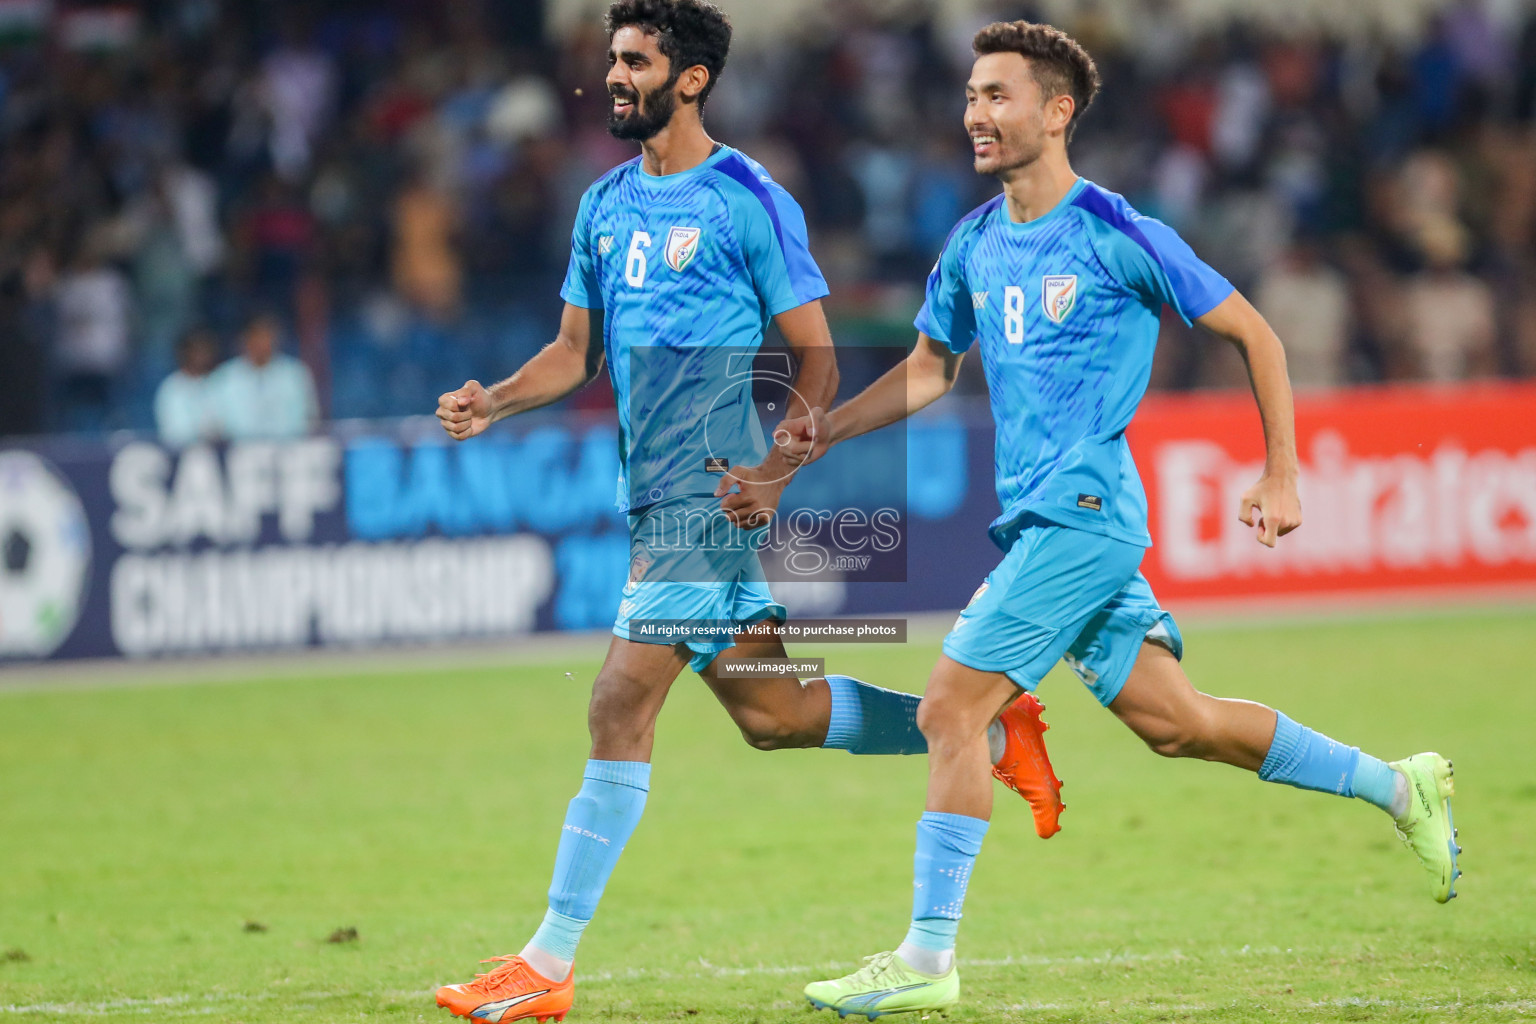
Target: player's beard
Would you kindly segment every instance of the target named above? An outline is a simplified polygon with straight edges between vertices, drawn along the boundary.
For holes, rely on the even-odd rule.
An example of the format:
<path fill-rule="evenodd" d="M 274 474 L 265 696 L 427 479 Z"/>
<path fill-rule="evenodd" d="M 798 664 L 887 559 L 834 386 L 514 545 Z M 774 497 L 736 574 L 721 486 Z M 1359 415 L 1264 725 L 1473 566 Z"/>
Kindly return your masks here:
<path fill-rule="evenodd" d="M 1027 126 L 1016 133 L 1003 134 L 1000 129 L 996 129 L 999 141 L 998 149 L 1002 151 L 986 160 L 978 159 L 975 163 L 975 172 L 1003 178 L 1037 161 L 1042 155 L 1044 147 L 1044 134 L 1035 126 Z"/>
<path fill-rule="evenodd" d="M 677 104 L 674 89 L 677 77 L 672 77 L 668 82 L 654 90 L 642 95 L 635 91 L 619 87 L 609 90 L 614 97 L 628 100 L 632 105 L 631 113 L 624 115 L 617 115 L 610 111 L 607 128 L 615 138 L 643 142 L 652 138 L 667 127 L 675 112 Z"/>

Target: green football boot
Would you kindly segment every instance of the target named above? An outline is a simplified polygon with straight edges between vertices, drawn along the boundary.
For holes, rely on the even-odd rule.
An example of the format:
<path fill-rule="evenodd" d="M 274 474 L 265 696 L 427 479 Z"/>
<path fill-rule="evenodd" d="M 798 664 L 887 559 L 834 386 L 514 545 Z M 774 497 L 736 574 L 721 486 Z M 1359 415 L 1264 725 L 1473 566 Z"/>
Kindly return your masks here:
<path fill-rule="evenodd" d="M 893 952 L 884 952 L 864 958 L 866 965 L 858 971 L 838 979 L 814 982 L 805 987 L 805 994 L 814 1008 L 835 1010 L 841 1018 L 854 1013 L 871 1019 L 887 1014 L 918 1011 L 945 1011 L 958 1004 L 960 989 L 957 967 L 953 967 L 944 975 L 936 977 L 915 971 Z"/>
<path fill-rule="evenodd" d="M 1395 820 L 1398 837 L 1414 852 L 1433 878 L 1433 895 L 1437 902 L 1445 903 L 1457 896 L 1453 884 L 1461 875 L 1456 859 L 1461 850 L 1456 841 L 1457 833 L 1453 823 L 1450 802 L 1454 792 L 1452 763 L 1437 753 L 1426 752 L 1389 764 L 1406 778 L 1409 790 L 1408 806 L 1403 815 Z"/>

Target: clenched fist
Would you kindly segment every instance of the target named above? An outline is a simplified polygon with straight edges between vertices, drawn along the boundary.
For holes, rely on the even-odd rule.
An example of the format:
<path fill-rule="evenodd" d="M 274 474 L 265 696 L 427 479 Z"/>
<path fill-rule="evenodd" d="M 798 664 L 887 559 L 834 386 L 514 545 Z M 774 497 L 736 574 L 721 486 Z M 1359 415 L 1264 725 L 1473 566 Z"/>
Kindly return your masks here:
<path fill-rule="evenodd" d="M 1257 540 L 1272 549 L 1279 537 L 1284 536 L 1301 525 L 1302 516 L 1295 474 L 1270 475 L 1266 474 L 1243 494 L 1240 500 L 1238 517 L 1245 525 L 1257 527 Z"/>
<path fill-rule="evenodd" d="M 806 415 L 782 421 L 775 432 L 774 441 L 780 448 L 786 461 L 793 466 L 803 466 L 815 461 L 825 454 L 831 442 L 833 430 L 829 414 L 821 407 L 812 407 Z"/>
<path fill-rule="evenodd" d="M 440 397 L 436 415 L 449 435 L 456 440 L 463 440 L 481 433 L 492 423 L 493 406 L 489 392 L 476 380 L 471 380 L 458 390 L 444 394 Z"/>

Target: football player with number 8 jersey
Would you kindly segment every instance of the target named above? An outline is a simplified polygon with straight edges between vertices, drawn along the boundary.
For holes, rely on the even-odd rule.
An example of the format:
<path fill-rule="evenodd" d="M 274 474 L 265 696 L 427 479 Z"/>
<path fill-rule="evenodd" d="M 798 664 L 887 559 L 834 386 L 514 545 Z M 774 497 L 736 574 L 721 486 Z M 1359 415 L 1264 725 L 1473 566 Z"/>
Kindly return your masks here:
<path fill-rule="evenodd" d="M 960 998 L 954 946 L 969 878 L 991 816 L 985 731 L 996 710 L 1033 691 L 1054 664 L 1064 659 L 1103 704 L 1159 754 L 1223 762 L 1256 772 L 1263 780 L 1365 800 L 1387 811 L 1432 878 L 1432 895 L 1442 903 L 1454 896 L 1457 846 L 1450 816 L 1451 765 L 1433 752 L 1387 764 L 1254 702 L 1213 698 L 1194 689 L 1181 668 L 1182 638 L 1139 571 L 1148 536 L 1146 499 L 1124 434 L 1147 387 L 1163 306 L 1233 343 L 1246 359 L 1268 452 L 1263 475 L 1242 497 L 1238 515 L 1268 547 L 1301 523 L 1291 391 L 1281 342 L 1253 307 L 1171 230 L 1073 171 L 1065 151 L 1072 130 L 1099 87 L 1095 63 L 1077 42 L 1053 27 L 1020 21 L 994 23 L 977 33 L 965 115 L 976 171 L 999 178 L 1004 191 L 957 224 L 928 280 L 916 347 L 906 362 L 843 406 L 789 422 L 791 457 L 811 462 L 831 445 L 909 416 L 949 391 L 964 353 L 979 345 L 996 429 L 995 472 L 1001 511 L 989 532 L 1005 555 L 954 623 L 920 705 L 919 724 L 929 743 L 927 810 L 918 822 L 911 923 L 904 941 L 848 976 L 807 985 L 809 1002 L 845 1015 L 945 1010 Z"/>

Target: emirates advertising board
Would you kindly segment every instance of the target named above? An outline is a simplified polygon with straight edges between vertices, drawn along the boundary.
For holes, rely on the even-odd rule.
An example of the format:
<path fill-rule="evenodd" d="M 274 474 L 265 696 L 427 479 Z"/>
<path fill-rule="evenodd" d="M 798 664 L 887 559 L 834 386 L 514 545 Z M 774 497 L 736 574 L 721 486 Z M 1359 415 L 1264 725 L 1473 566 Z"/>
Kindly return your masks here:
<path fill-rule="evenodd" d="M 607 629 L 630 571 L 629 534 L 614 505 L 618 444 L 611 419 L 538 416 L 460 445 L 444 442 L 421 422 L 356 425 L 301 440 L 168 449 L 145 437 L 0 444 L 0 665 L 51 658 L 154 657 L 508 638 L 539 631 Z M 1261 472 L 1263 445 L 1257 413 L 1246 394 L 1155 396 L 1146 401 L 1129 435 L 1148 494 L 1153 542 L 1142 568 L 1169 609 L 1394 596 L 1449 597 L 1536 586 L 1536 384 L 1493 384 L 1444 388 L 1390 387 L 1298 396 L 1297 407 L 1304 526 L 1270 551 L 1235 519 L 1240 495 Z M 984 534 L 997 509 L 991 474 L 992 430 L 985 406 L 950 402 L 940 415 L 913 420 L 896 448 L 820 462 L 790 486 L 764 559 L 775 594 L 799 617 L 959 610 L 1000 556 Z M 902 547 L 877 576 L 860 577 L 858 544 L 891 531 L 840 532 L 851 522 L 895 522 Z"/>
<path fill-rule="evenodd" d="M 1241 394 L 1151 398 L 1145 402 L 1129 434 L 1148 495 L 1154 543 L 1142 567 L 1161 600 L 1174 609 L 1197 602 L 1258 601 L 1326 595 L 1449 597 L 1511 587 L 1536 587 L 1536 384 L 1492 383 L 1451 387 L 1390 387 L 1298 395 L 1296 410 L 1303 526 L 1272 549 L 1263 548 L 1236 518 L 1241 497 L 1262 470 L 1264 450 L 1259 420 L 1251 399 Z"/>

